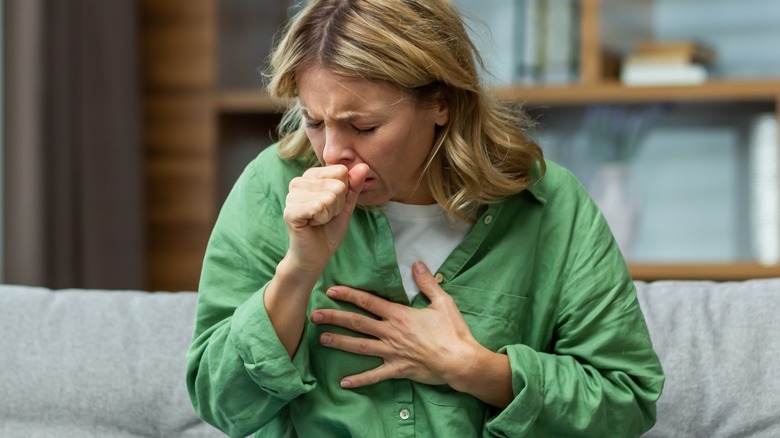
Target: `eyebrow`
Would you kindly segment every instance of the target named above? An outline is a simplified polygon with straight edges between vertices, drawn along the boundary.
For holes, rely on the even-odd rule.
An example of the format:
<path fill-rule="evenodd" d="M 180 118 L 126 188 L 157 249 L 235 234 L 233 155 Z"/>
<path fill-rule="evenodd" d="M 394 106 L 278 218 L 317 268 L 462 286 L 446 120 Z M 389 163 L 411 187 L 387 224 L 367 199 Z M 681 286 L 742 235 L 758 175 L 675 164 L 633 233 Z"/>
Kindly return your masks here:
<path fill-rule="evenodd" d="M 349 111 L 344 111 L 346 112 L 339 113 L 332 117 L 333 120 L 347 122 L 351 122 L 356 120 L 362 117 L 372 117 L 372 115 L 361 113 Z M 301 107 L 302 114 L 305 118 L 310 120 L 314 120 L 309 114 L 307 108 Z"/>

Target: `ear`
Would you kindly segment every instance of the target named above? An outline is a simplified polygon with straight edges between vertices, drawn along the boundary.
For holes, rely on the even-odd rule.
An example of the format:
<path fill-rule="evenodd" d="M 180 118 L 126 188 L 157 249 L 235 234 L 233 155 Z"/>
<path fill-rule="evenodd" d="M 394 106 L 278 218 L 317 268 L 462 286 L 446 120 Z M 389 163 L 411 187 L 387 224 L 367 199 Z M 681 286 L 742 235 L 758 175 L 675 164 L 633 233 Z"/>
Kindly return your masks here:
<path fill-rule="evenodd" d="M 447 124 L 450 116 L 449 111 L 449 103 L 443 92 L 437 91 L 433 97 L 433 102 L 437 103 L 434 108 L 436 112 L 434 116 L 434 121 L 437 126 L 443 126 Z"/>

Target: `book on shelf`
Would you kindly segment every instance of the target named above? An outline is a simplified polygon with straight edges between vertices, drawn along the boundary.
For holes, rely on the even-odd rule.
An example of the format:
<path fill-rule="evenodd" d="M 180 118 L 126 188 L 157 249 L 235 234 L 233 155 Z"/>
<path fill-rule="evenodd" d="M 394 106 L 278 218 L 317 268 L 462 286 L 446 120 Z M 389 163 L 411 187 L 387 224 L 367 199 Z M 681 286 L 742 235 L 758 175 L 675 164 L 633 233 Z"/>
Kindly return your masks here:
<path fill-rule="evenodd" d="M 621 71 L 620 77 L 623 84 L 629 86 L 649 86 L 680 85 L 697 85 L 706 82 L 708 75 L 706 67 L 696 64 L 688 65 L 636 65 L 624 66 Z"/>
<path fill-rule="evenodd" d="M 637 44 L 633 53 L 628 59 L 640 62 L 644 61 L 649 62 L 666 62 L 679 64 L 698 63 L 696 64 L 711 65 L 715 60 L 716 54 L 713 49 L 701 43 L 690 41 L 644 41 Z"/>
<path fill-rule="evenodd" d="M 543 82 L 547 84 L 563 84 L 573 82 L 576 78 L 576 55 L 578 51 L 575 45 L 578 40 L 577 30 L 578 16 L 575 0 L 557 0 L 548 2 L 546 11 L 545 42 L 545 48 L 543 60 Z"/>
<path fill-rule="evenodd" d="M 541 63 L 543 46 L 539 43 L 543 40 L 537 35 L 539 19 L 544 16 L 543 11 L 546 4 L 541 0 L 517 0 L 515 7 L 515 18 L 514 52 L 515 76 L 513 82 L 524 85 L 531 85 L 540 81 L 542 67 Z"/>
<path fill-rule="evenodd" d="M 577 79 L 579 51 L 579 0 L 516 0 L 515 9 L 515 37 L 514 63 L 516 67 L 515 84 L 532 85 L 541 83 L 554 84 L 569 83 Z"/>
<path fill-rule="evenodd" d="M 706 46 L 690 41 L 679 41 L 675 42 L 642 42 L 637 45 L 633 53 L 626 57 L 622 64 L 620 76 L 622 81 L 625 85 L 632 86 L 670 85 L 693 85 L 700 84 L 706 81 L 708 77 L 708 67 L 714 62 L 715 52 Z"/>

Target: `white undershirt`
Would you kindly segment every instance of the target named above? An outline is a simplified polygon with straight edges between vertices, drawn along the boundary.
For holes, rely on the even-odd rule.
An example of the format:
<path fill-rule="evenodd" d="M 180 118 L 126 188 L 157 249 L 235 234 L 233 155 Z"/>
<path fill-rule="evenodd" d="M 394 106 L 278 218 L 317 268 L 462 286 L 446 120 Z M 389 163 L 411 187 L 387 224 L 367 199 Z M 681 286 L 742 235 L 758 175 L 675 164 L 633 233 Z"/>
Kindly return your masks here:
<path fill-rule="evenodd" d="M 382 206 L 393 234 L 395 250 L 404 288 L 411 303 L 419 291 L 412 274 L 412 264 L 419 260 L 423 261 L 434 274 L 441 266 L 447 257 L 464 238 L 472 226 L 464 221 L 448 217 L 439 204 L 425 205 L 412 205 L 393 202 L 389 202 Z"/>

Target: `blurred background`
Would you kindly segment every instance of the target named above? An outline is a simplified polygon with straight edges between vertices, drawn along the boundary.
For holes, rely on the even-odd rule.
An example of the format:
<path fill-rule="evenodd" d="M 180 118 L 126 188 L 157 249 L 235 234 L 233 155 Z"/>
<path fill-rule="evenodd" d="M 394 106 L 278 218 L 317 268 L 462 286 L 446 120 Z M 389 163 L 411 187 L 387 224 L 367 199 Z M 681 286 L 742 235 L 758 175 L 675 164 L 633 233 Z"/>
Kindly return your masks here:
<path fill-rule="evenodd" d="M 269 99 L 262 90 L 262 71 L 274 37 L 300 1 L 209 0 L 2 0 L 2 185 L 1 282 L 45 286 L 161 290 L 196 290 L 205 245 L 222 202 L 242 169 L 259 151 L 273 143 L 283 104 Z M 602 209 L 637 279 L 649 280 L 678 278 L 723 280 L 780 276 L 780 175 L 777 126 L 780 97 L 780 2 L 763 0 L 457 0 L 484 59 L 484 78 L 498 98 L 519 103 L 538 123 L 529 133 L 541 144 L 547 157 L 568 167 L 589 190 Z"/>

